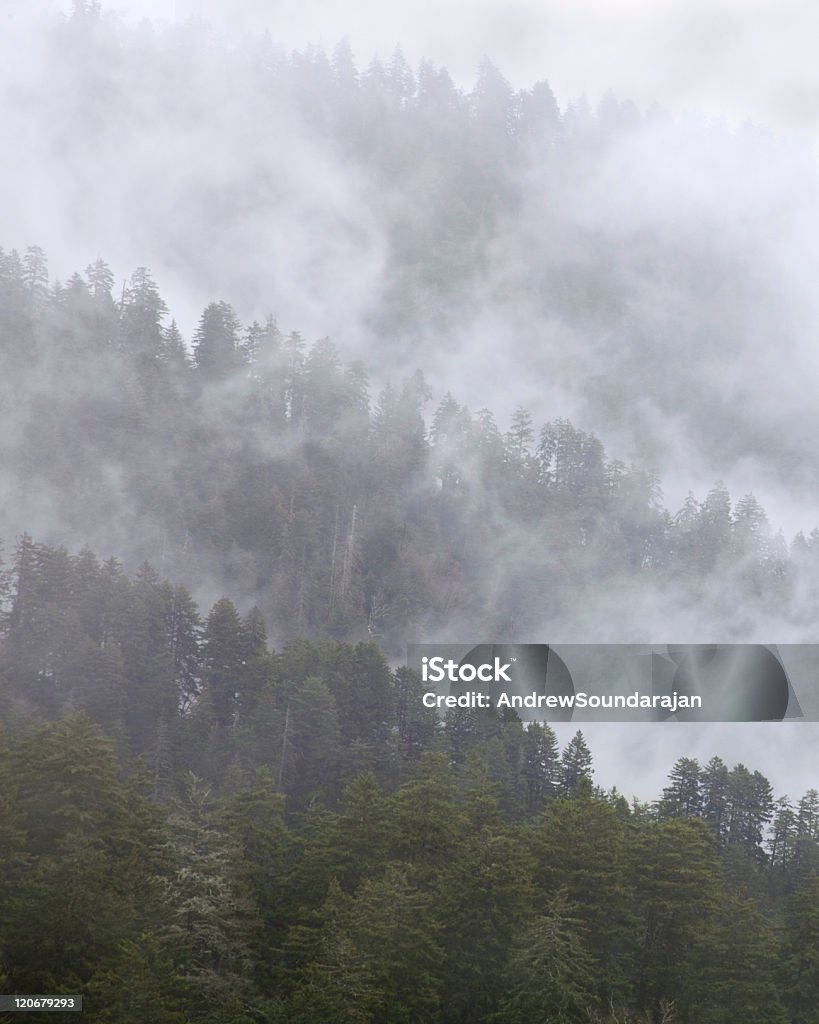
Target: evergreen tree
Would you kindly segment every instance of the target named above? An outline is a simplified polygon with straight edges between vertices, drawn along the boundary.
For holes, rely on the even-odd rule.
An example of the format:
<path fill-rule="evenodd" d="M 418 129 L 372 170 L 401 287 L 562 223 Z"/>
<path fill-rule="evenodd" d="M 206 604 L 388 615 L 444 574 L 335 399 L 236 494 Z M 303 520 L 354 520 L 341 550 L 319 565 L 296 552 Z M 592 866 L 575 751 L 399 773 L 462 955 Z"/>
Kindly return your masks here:
<path fill-rule="evenodd" d="M 519 472 L 527 465 L 531 452 L 530 447 L 534 439 L 534 432 L 532 426 L 532 416 L 524 409 L 518 408 L 513 415 L 509 431 L 506 436 L 506 445 L 507 457 L 511 465 Z"/>
<path fill-rule="evenodd" d="M 235 607 L 229 599 L 221 598 L 212 609 L 204 626 L 202 651 L 203 681 L 204 692 L 212 707 L 218 729 L 225 730 L 233 724 L 243 683 L 245 658 L 241 620 Z"/>
<path fill-rule="evenodd" d="M 250 976 L 251 957 L 250 948 L 251 924 L 254 908 L 238 881 L 240 850 L 236 837 L 228 831 L 216 810 L 211 788 L 190 773 L 184 780 L 184 792 L 172 807 L 168 818 L 167 853 L 173 864 L 173 870 L 166 884 L 166 901 L 172 914 L 169 934 L 178 958 L 184 986 L 188 994 L 186 1010 L 195 1018 L 203 1018 L 216 1007 L 239 1021 L 252 1019 L 250 1011 L 258 1001 Z"/>
<path fill-rule="evenodd" d="M 700 816 L 702 811 L 702 796 L 700 790 L 701 773 L 699 764 L 696 759 L 682 758 L 677 761 L 669 774 L 669 784 L 663 791 L 663 796 L 659 806 L 660 816 L 666 818 Z"/>
<path fill-rule="evenodd" d="M 203 312 L 194 339 L 193 349 L 195 364 L 204 379 L 212 381 L 224 379 L 241 367 L 244 361 L 239 341 L 240 324 L 231 306 L 223 301 L 216 303 L 210 303 Z"/>
<path fill-rule="evenodd" d="M 536 869 L 535 879 L 539 892 L 547 899 L 563 889 L 571 905 L 571 917 L 578 920 L 578 936 L 598 965 L 588 988 L 596 992 L 600 1005 L 620 1004 L 627 994 L 634 967 L 638 929 L 635 924 L 635 862 L 638 856 L 634 849 L 628 821 L 609 803 L 593 796 L 588 780 L 575 789 L 573 799 L 560 799 L 548 802 L 531 840 Z"/>
<path fill-rule="evenodd" d="M 572 908 L 564 890 L 558 890 L 545 912 L 530 922 L 513 944 L 507 965 L 508 993 L 501 1001 L 500 1011 L 495 1018 L 500 1024 L 526 1024 L 534 1020 L 549 1020 L 580 1023 L 589 1020 L 589 1012 L 597 1002 L 592 983 L 597 966 L 582 941 L 580 921 L 572 916 Z"/>
<path fill-rule="evenodd" d="M 518 99 L 518 119 L 516 127 L 517 135 L 528 151 L 531 157 L 536 160 L 543 160 L 551 151 L 560 132 L 561 114 L 552 89 L 546 81 L 540 81 L 535 84 L 530 91 L 521 93 Z"/>
<path fill-rule="evenodd" d="M 326 684 L 318 677 L 310 676 L 301 683 L 287 700 L 281 739 L 279 770 L 279 783 L 288 795 L 299 802 L 333 790 L 337 784 L 339 764 L 341 757 L 338 712 L 335 699 Z"/>
<path fill-rule="evenodd" d="M 748 853 L 760 859 L 765 859 L 762 845 L 765 829 L 773 813 L 773 803 L 771 787 L 767 779 L 757 771 L 750 773 L 743 764 L 739 764 L 728 774 L 728 785 L 729 818 L 728 822 L 727 843 L 741 847 Z"/>
<path fill-rule="evenodd" d="M 777 870 L 783 875 L 787 874 L 794 858 L 798 835 L 797 819 L 792 806 L 787 797 L 782 797 L 775 802 L 774 816 L 769 841 L 769 861 L 772 869 Z"/>
<path fill-rule="evenodd" d="M 508 984 L 505 968 L 506 958 L 513 940 L 531 915 L 533 865 L 529 850 L 499 826 L 486 825 L 479 829 L 470 828 L 439 877 L 438 897 L 443 913 L 442 939 L 447 955 L 447 971 L 445 980 L 448 1008 L 447 1019 L 455 1021 L 479 1020 L 495 1012 Z"/>
<path fill-rule="evenodd" d="M 169 310 L 147 268 L 140 267 L 132 274 L 128 286 L 124 289 L 120 309 L 120 345 L 133 359 L 139 373 L 153 375 L 163 353 L 164 345 L 161 322 Z M 98 272 L 101 289 L 107 277 L 101 268 Z"/>
<path fill-rule="evenodd" d="M 697 1002 L 706 1007 L 699 1019 L 727 1024 L 740 1020 L 753 1024 L 785 1024 L 789 1019 L 783 1007 L 778 988 L 779 975 L 777 964 L 778 945 L 773 927 L 752 900 L 735 896 L 727 899 L 717 926 L 718 930 L 716 956 L 709 962 L 700 978 L 700 990 L 694 995 Z"/>
<path fill-rule="evenodd" d="M 331 434 L 344 408 L 345 391 L 340 361 L 337 350 L 329 338 L 318 340 L 312 347 L 305 362 L 304 373 L 304 404 L 305 430 L 312 435 L 322 437 Z"/>
<path fill-rule="evenodd" d="M 782 965 L 783 979 L 782 991 L 793 1024 L 815 1024 L 819 1018 L 819 940 L 819 873 L 812 871 L 802 881 L 797 889 L 786 903 L 784 908 L 785 930 Z"/>
<path fill-rule="evenodd" d="M 720 757 L 712 757 L 702 770 L 701 781 L 701 789 L 703 816 L 712 827 L 718 839 L 722 841 L 726 841 L 729 825 L 729 773 L 727 767 Z"/>
<path fill-rule="evenodd" d="M 593 773 L 592 764 L 592 756 L 581 731 L 578 731 L 563 750 L 561 757 L 561 775 L 560 784 L 561 794 L 570 795 L 579 787 L 581 780 L 590 780 Z"/>
<path fill-rule="evenodd" d="M 544 798 L 558 794 L 561 777 L 561 765 L 556 737 L 553 730 L 545 723 L 531 722 L 524 732 L 522 749 L 523 761 L 521 768 L 521 776 L 525 791 L 526 806 L 529 813 L 533 813 L 540 809 Z"/>
<path fill-rule="evenodd" d="M 29 731 L 3 765 L 2 791 L 8 795 L 14 830 L 19 830 L 17 865 L 22 869 L 4 904 L 2 963 L 11 989 L 24 992 L 71 992 L 88 983 L 104 957 L 118 946 L 159 921 L 156 876 L 159 864 L 157 820 L 129 783 L 122 782 L 111 744 L 83 713 Z"/>
<path fill-rule="evenodd" d="M 700 984 L 701 971 L 715 958 L 719 940 L 717 928 L 721 891 L 720 871 L 713 837 L 705 823 L 696 819 L 678 819 L 661 823 L 644 833 L 635 851 L 636 859 L 634 872 L 635 892 L 641 923 L 638 933 L 642 937 L 635 961 L 637 1008 L 657 1020 L 662 1003 L 673 1003 L 681 1019 L 699 1019 L 696 1008 L 704 993 Z"/>

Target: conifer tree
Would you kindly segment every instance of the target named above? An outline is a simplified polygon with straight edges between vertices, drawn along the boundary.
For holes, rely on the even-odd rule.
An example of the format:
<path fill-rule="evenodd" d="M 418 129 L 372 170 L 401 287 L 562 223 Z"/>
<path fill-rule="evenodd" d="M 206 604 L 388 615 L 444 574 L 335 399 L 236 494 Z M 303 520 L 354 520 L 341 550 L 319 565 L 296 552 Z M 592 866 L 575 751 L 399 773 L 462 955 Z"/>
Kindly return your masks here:
<path fill-rule="evenodd" d="M 684 757 L 677 761 L 669 774 L 669 784 L 663 791 L 662 799 L 659 805 L 659 815 L 664 818 L 700 816 L 702 811 L 702 796 L 700 790 L 701 773 L 699 763 L 694 759 Z"/>
<path fill-rule="evenodd" d="M 208 304 L 202 315 L 194 339 L 193 351 L 196 368 L 205 380 L 216 381 L 226 378 L 242 366 L 244 362 L 239 340 L 240 324 L 231 306 L 223 301 Z"/>
<path fill-rule="evenodd" d="M 558 889 L 544 912 L 531 921 L 512 944 L 507 967 L 508 988 L 496 1017 L 498 1024 L 527 1024 L 534 1020 L 554 1020 L 573 1024 L 588 1020 L 589 1014 L 598 1003 L 593 981 L 597 967 L 583 940 L 581 922 L 572 916 L 572 907 L 564 889 Z"/>
<path fill-rule="evenodd" d="M 593 772 L 592 765 L 592 756 L 581 731 L 577 731 L 564 749 L 561 756 L 561 773 L 560 786 L 562 795 L 572 795 L 582 779 L 590 779 Z"/>

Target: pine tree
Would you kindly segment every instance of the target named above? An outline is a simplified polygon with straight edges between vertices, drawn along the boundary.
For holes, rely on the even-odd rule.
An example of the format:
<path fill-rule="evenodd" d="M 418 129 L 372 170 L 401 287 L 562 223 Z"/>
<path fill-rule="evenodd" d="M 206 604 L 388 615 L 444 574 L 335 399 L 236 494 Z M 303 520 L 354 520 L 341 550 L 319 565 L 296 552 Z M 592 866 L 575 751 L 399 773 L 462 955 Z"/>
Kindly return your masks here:
<path fill-rule="evenodd" d="M 179 974 L 166 938 L 153 932 L 143 932 L 134 938 L 123 940 L 114 953 L 104 959 L 88 983 L 88 1001 L 94 1005 L 96 1019 L 107 1024 L 173 1024 L 185 1024 L 190 1019 L 185 1012 L 188 996 L 183 979 Z"/>
<path fill-rule="evenodd" d="M 530 814 L 540 809 L 544 798 L 558 794 L 560 783 L 561 765 L 555 733 L 547 724 L 534 722 L 529 724 L 524 732 L 522 749 L 523 761 L 521 768 L 521 777 L 525 790 L 526 807 Z"/>
<path fill-rule="evenodd" d="M 164 349 L 164 341 L 161 324 L 168 310 L 150 273 L 145 267 L 138 267 L 131 276 L 128 286 L 124 289 L 120 310 L 120 347 L 133 361 L 138 373 L 143 376 L 148 375 L 153 379 L 155 371 L 161 360 Z M 100 287 L 104 287 L 105 275 L 101 270 Z"/>
<path fill-rule="evenodd" d="M 534 434 L 531 415 L 524 408 L 519 408 L 513 413 L 510 429 L 506 436 L 506 445 L 507 457 L 511 466 L 515 467 L 515 472 L 520 472 L 527 464 L 531 454 L 531 445 L 534 439 Z"/>
<path fill-rule="evenodd" d="M 694 999 L 702 1008 L 697 1017 L 718 1024 L 731 1024 L 738 1020 L 752 1024 L 785 1024 L 790 1020 L 783 1007 L 778 989 L 779 973 L 777 969 L 778 944 L 772 924 L 763 914 L 753 900 L 738 895 L 726 898 L 717 926 L 716 946 L 700 977 L 699 991 L 695 992 Z"/>
<path fill-rule="evenodd" d="M 32 304 L 35 309 L 44 309 L 48 302 L 49 294 L 48 262 L 45 252 L 37 246 L 27 248 L 23 261 L 24 270 L 23 279 L 26 287 L 30 295 Z"/>
<path fill-rule="evenodd" d="M 247 923 L 246 942 L 253 959 L 253 976 L 267 984 L 275 983 L 278 956 L 289 924 L 298 916 L 298 907 L 304 895 L 292 883 L 290 865 L 299 852 L 296 842 L 284 820 L 284 797 L 270 769 L 263 767 L 257 770 L 250 783 L 231 796 L 225 808 L 224 823 L 228 833 L 236 843 L 237 860 L 233 867 L 236 902 L 250 911 Z"/>
<path fill-rule="evenodd" d="M 638 1010 L 656 1019 L 663 1002 L 673 1002 L 681 1019 L 699 1019 L 693 1009 L 701 997 L 700 974 L 704 966 L 714 960 L 719 941 L 717 926 L 722 888 L 715 843 L 709 827 L 697 818 L 668 820 L 645 831 L 635 851 L 634 889 L 641 922 L 636 934 L 642 936 L 636 959 L 636 993 Z"/>
<path fill-rule="evenodd" d="M 322 679 L 311 675 L 299 684 L 288 698 L 280 745 L 279 783 L 290 798 L 298 802 L 332 791 L 338 783 L 338 770 L 341 757 L 338 709 L 333 695 Z"/>
<path fill-rule="evenodd" d="M 319 437 L 325 437 L 332 434 L 342 413 L 344 406 L 344 384 L 338 351 L 328 337 L 316 342 L 312 347 L 305 361 L 303 387 L 305 429 L 308 434 Z"/>
<path fill-rule="evenodd" d="M 724 842 L 727 838 L 729 823 L 729 773 L 727 767 L 720 757 L 712 757 L 702 770 L 701 781 L 701 789 L 703 816 L 713 829 L 715 834 L 719 840 Z"/>
<path fill-rule="evenodd" d="M 432 896 L 417 889 L 409 872 L 401 866 L 389 865 L 381 877 L 363 882 L 353 898 L 333 887 L 321 916 L 326 921 L 317 958 L 307 969 L 287 1011 L 287 1019 L 302 1024 L 326 1024 L 380 1021 L 386 1024 L 407 1024 L 415 1020 L 436 1021 L 442 996 L 441 969 L 443 951 L 438 943 L 434 925 L 435 908 Z"/>
<path fill-rule="evenodd" d="M 698 531 L 698 564 L 701 571 L 710 572 L 724 558 L 729 555 L 732 541 L 732 520 L 730 496 L 723 483 L 719 480 L 708 494 L 700 509 L 700 519 Z"/>
<path fill-rule="evenodd" d="M 202 674 L 204 691 L 210 701 L 218 728 L 225 731 L 233 724 L 244 680 L 244 653 L 241 620 L 235 607 L 229 599 L 223 597 L 212 608 L 204 627 L 202 646 Z"/>
<path fill-rule="evenodd" d="M 772 816 L 773 810 L 772 790 L 769 781 L 757 771 L 750 773 L 743 764 L 739 764 L 729 773 L 727 790 L 729 809 L 727 840 L 728 844 L 739 846 L 747 853 L 761 860 L 765 858 L 762 843 L 766 827 Z"/>
<path fill-rule="evenodd" d="M 525 1024 L 537 1020 L 581 1023 L 589 1019 L 589 1013 L 598 1002 L 593 983 L 597 967 L 582 938 L 582 922 L 573 915 L 573 909 L 564 889 L 559 889 L 551 899 L 545 912 L 537 916 L 514 941 L 506 968 L 508 987 L 495 1020 L 500 1024 Z"/>
<path fill-rule="evenodd" d="M 343 790 L 341 802 L 341 815 L 339 821 L 338 878 L 346 892 L 352 892 L 366 877 L 376 877 L 380 872 L 390 845 L 394 838 L 394 827 L 390 819 L 387 799 L 373 771 L 366 771 L 353 779 Z"/>
<path fill-rule="evenodd" d="M 412 779 L 399 788 L 390 798 L 391 813 L 395 824 L 392 857 L 414 863 L 417 869 L 434 875 L 451 860 L 462 837 L 464 824 L 463 816 L 455 810 L 455 791 L 445 755 L 427 751 L 422 756 Z"/>
<path fill-rule="evenodd" d="M 3 967 L 12 990 L 28 992 L 59 992 L 86 985 L 102 960 L 112 954 L 116 947 L 157 922 L 159 895 L 156 882 L 159 866 L 157 818 L 129 783 L 122 782 L 111 744 L 83 713 L 43 726 L 23 736 L 4 766 L 0 789 L 8 795 L 14 824 L 24 838 L 25 868 L 4 905 L 4 931 L 7 941 L 2 951 Z"/>
<path fill-rule="evenodd" d="M 167 645 L 172 659 L 176 692 L 176 705 L 183 710 L 189 709 L 200 693 L 202 668 L 200 644 L 201 622 L 195 602 L 185 587 L 163 584 L 165 634 Z"/>
<path fill-rule="evenodd" d="M 518 119 L 516 127 L 516 134 L 532 158 L 536 160 L 543 160 L 551 151 L 560 132 L 561 122 L 560 111 L 552 89 L 547 82 L 541 81 L 534 84 L 530 91 L 519 94 L 518 101 Z"/>
<path fill-rule="evenodd" d="M 578 787 L 582 779 L 590 780 L 593 773 L 592 764 L 592 756 L 581 731 L 578 731 L 563 750 L 561 757 L 561 769 L 560 790 L 563 795 L 571 795 Z"/>
<path fill-rule="evenodd" d="M 684 757 L 677 761 L 669 774 L 669 784 L 663 791 L 663 796 L 659 806 L 659 815 L 664 818 L 701 816 L 702 810 L 702 795 L 700 790 L 701 774 L 699 763 L 694 759 Z"/>
<path fill-rule="evenodd" d="M 395 48 L 386 69 L 386 80 L 388 91 L 395 105 L 400 108 L 405 107 L 411 103 L 415 92 L 415 77 L 399 46 Z"/>
<path fill-rule="evenodd" d="M 194 1017 L 203 1017 L 215 1007 L 232 1014 L 232 1020 L 241 1021 L 257 1001 L 252 981 L 250 944 L 254 907 L 242 886 L 240 865 L 241 849 L 237 836 L 229 831 L 217 810 L 213 793 L 204 781 L 189 773 L 184 779 L 184 793 L 172 805 L 168 819 L 166 854 L 172 863 L 172 872 L 166 884 L 165 900 L 172 914 L 169 932 L 178 960 L 184 987 L 188 994 L 186 1011 Z"/>
<path fill-rule="evenodd" d="M 532 853 L 536 867 L 534 878 L 541 897 L 549 900 L 557 890 L 564 890 L 571 905 L 571 917 L 578 919 L 578 936 L 599 965 L 589 985 L 596 993 L 601 1005 L 620 1004 L 628 992 L 636 951 L 638 930 L 634 917 L 636 881 L 634 875 L 635 852 L 631 834 L 631 822 L 609 803 L 594 796 L 589 781 L 584 779 L 570 799 L 557 799 L 547 803 L 531 840 Z"/>
<path fill-rule="evenodd" d="M 253 712 L 264 688 L 271 678 L 272 667 L 267 647 L 267 633 L 265 621 L 258 607 L 254 606 L 241 622 L 242 655 L 241 688 L 238 698 L 240 716 L 249 719 Z"/>
<path fill-rule="evenodd" d="M 790 802 L 787 797 L 781 797 L 775 803 L 774 815 L 769 842 L 769 861 L 772 869 L 777 870 L 784 876 L 788 874 L 795 854 L 798 837 L 797 817 Z"/>
<path fill-rule="evenodd" d="M 534 866 L 530 851 L 518 841 L 515 833 L 498 825 L 485 825 L 477 831 L 471 826 L 439 877 L 437 900 L 441 908 L 443 940 L 448 955 L 445 982 L 450 1020 L 481 1020 L 495 1012 L 508 985 L 505 963 L 511 944 L 530 918 L 534 893 L 531 881 Z"/>
<path fill-rule="evenodd" d="M 785 930 L 782 954 L 782 988 L 785 1001 L 793 1024 L 817 1024 L 819 1020 L 819 922 L 819 873 L 814 870 L 803 878 L 798 888 L 788 900 L 784 907 Z"/>
<path fill-rule="evenodd" d="M 223 301 L 216 303 L 210 303 L 203 312 L 194 339 L 193 352 L 196 367 L 204 379 L 211 381 L 221 380 L 229 376 L 241 367 L 244 361 L 239 341 L 240 324 L 231 306 Z"/>

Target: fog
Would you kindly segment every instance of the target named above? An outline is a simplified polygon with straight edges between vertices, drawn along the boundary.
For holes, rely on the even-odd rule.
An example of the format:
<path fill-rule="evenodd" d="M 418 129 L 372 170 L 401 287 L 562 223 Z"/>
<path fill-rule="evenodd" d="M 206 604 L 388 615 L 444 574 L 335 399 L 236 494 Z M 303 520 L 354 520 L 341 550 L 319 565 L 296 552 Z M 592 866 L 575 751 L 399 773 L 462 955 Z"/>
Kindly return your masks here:
<path fill-rule="evenodd" d="M 819 191 L 816 168 L 818 70 L 812 50 L 819 14 L 808 4 L 572 3 L 350 5 L 180 1 L 106 6 L 94 44 L 71 40 L 55 15 L 70 5 L 42 4 L 35 13 L 2 3 L 0 106 L 7 157 L 0 168 L 0 244 L 7 249 L 39 245 L 48 253 L 51 274 L 64 280 L 100 255 L 115 269 L 118 290 L 136 266 L 149 266 L 188 343 L 206 303 L 226 299 L 245 323 L 272 313 L 283 330 L 333 338 L 347 357 L 365 359 L 378 386 L 422 368 L 440 397 L 448 390 L 473 410 L 491 407 L 505 428 L 514 409 L 524 405 L 539 422 L 562 416 L 602 438 L 610 455 L 655 471 L 672 514 L 690 489 L 700 498 L 720 478 L 735 498 L 752 491 L 788 538 L 819 525 L 815 462 L 819 244 Z M 386 62 L 399 44 L 413 68 L 424 58 L 445 66 L 464 96 L 471 92 L 484 54 L 519 91 L 547 79 L 576 146 L 562 164 L 519 168 L 499 181 L 514 191 L 462 246 L 475 260 L 463 267 L 443 249 L 428 196 L 435 186 L 433 159 L 400 139 L 395 170 L 341 146 L 323 127 L 320 96 L 303 101 L 295 74 L 281 90 L 268 85 L 286 54 L 318 45 L 331 54 L 346 37 L 362 74 L 376 55 Z M 792 797 L 816 782 L 808 753 L 818 727 L 796 723 L 776 726 L 588 727 L 601 783 L 650 797 L 675 755 L 721 755 L 761 770 Z M 560 637 L 517 637 L 521 640 L 718 640 L 735 607 L 702 638 L 703 621 L 668 594 L 642 593 L 620 604 L 603 595 L 583 605 Z M 6 511 L 15 527 L 60 536 L 59 499 L 44 508 Z M 767 620 L 755 620 L 747 638 L 770 642 L 793 639 L 773 606 Z M 428 250 L 411 259 L 401 254 L 405 238 L 435 243 L 446 273 L 437 272 Z"/>
<path fill-rule="evenodd" d="M 555 3 L 448 0 L 442 3 L 340 3 L 322 0 L 306 5 L 290 0 L 239 0 L 227 6 L 222 0 L 145 0 L 109 6 L 132 23 L 146 17 L 160 24 L 196 16 L 208 18 L 224 32 L 257 32 L 267 29 L 285 49 L 301 48 L 310 41 L 330 49 L 346 35 L 365 64 L 377 53 L 386 58 L 399 43 L 413 64 L 425 57 L 446 66 L 459 85 L 470 86 L 480 58 L 487 53 L 518 89 L 547 77 L 562 105 L 585 93 L 594 104 L 611 88 L 645 108 L 657 104 L 676 111 L 691 110 L 738 124 L 747 121 L 762 123 L 779 132 L 814 138 L 818 126 L 815 98 L 819 80 L 812 43 L 819 26 L 819 15 L 813 5 L 797 0 L 772 5 L 766 1 L 714 0 L 697 3 L 675 0 L 650 5 L 642 0 L 581 0 Z M 70 3 L 42 0 L 38 6 L 70 10 Z M 19 17 L 20 5 L 7 0 L 9 11 Z"/>

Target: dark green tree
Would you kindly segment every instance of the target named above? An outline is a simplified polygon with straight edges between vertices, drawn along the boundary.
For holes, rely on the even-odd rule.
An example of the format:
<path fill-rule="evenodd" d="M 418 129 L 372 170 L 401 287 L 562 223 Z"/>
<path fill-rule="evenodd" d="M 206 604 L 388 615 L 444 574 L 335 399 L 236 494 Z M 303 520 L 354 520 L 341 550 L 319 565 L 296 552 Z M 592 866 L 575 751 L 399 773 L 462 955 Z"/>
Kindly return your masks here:
<path fill-rule="evenodd" d="M 224 730 L 232 726 L 237 711 L 244 674 L 245 650 L 241 620 L 235 607 L 229 599 L 223 597 L 213 607 L 207 618 L 202 635 L 202 670 L 203 692 L 212 707 L 217 727 Z"/>
<path fill-rule="evenodd" d="M 593 773 L 592 764 L 592 756 L 581 731 L 579 729 L 563 750 L 561 757 L 560 792 L 564 795 L 571 795 L 579 786 L 582 780 L 590 780 Z"/>
<path fill-rule="evenodd" d="M 581 922 L 572 916 L 572 908 L 564 890 L 560 889 L 554 895 L 545 911 L 531 921 L 513 943 L 507 966 L 507 993 L 501 1001 L 500 1010 L 494 1018 L 500 1024 L 527 1024 L 535 1020 L 553 1021 L 570 1024 L 585 1022 L 598 1002 L 593 984 L 597 965 L 583 942 Z"/>
<path fill-rule="evenodd" d="M 796 890 L 786 903 L 784 908 L 785 932 L 782 952 L 783 996 L 793 1024 L 817 1024 L 819 1017 L 819 876 L 816 871 L 811 871 L 801 882 Z"/>
<path fill-rule="evenodd" d="M 658 809 L 660 817 L 665 818 L 702 816 L 702 795 L 700 790 L 701 772 L 698 760 L 684 757 L 677 761 L 669 774 L 669 784 L 664 790 Z"/>

